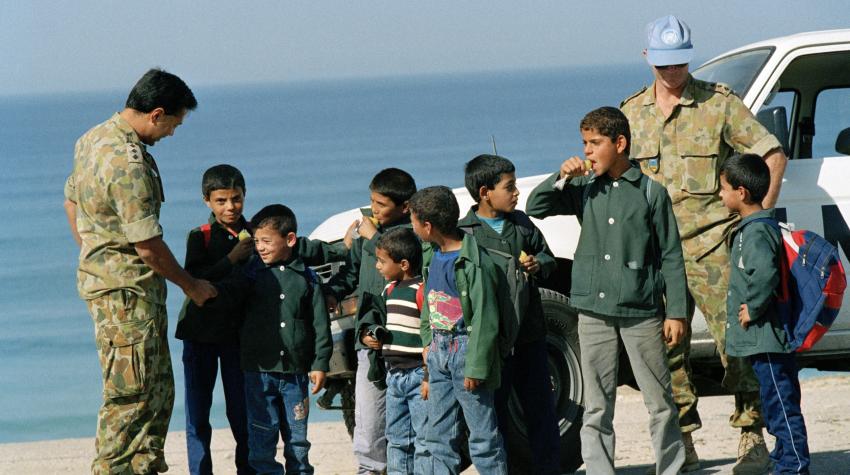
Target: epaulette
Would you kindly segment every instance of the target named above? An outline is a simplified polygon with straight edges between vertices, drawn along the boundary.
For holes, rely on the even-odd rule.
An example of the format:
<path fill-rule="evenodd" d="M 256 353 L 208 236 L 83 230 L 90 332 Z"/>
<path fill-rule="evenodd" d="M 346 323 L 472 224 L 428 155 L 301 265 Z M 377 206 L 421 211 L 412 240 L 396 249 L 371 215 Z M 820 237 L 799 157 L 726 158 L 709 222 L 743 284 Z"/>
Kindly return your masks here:
<path fill-rule="evenodd" d="M 713 93 L 719 93 L 725 96 L 727 96 L 733 93 L 732 89 L 727 85 L 723 83 L 711 82 L 699 80 L 694 80 L 694 85 L 698 88 L 705 91 Z"/>
<path fill-rule="evenodd" d="M 142 163 L 144 159 L 144 154 L 140 146 L 136 143 L 132 142 L 128 142 L 126 145 L 127 158 L 128 162 L 133 163 Z"/>
<path fill-rule="evenodd" d="M 622 107 L 631 100 L 643 94 L 648 88 L 648 86 L 645 86 L 636 92 L 632 95 L 628 97 L 620 103 L 620 107 Z"/>

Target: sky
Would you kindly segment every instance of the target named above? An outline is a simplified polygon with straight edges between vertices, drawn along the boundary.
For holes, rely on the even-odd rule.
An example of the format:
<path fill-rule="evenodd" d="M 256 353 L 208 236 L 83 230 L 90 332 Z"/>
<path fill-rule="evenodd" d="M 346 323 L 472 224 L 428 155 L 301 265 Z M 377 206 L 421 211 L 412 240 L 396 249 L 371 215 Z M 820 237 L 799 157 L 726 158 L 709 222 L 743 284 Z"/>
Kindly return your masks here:
<path fill-rule="evenodd" d="M 635 1 L 514 1 L 510 0 L 344 1 L 203 0 L 198 2 L 149 0 L 144 2 L 77 0 L 6 0 L 0 3 L 0 96 L 129 88 L 149 67 L 160 66 L 182 77 L 191 87 L 258 82 L 292 82 L 329 79 L 573 67 L 639 62 L 646 41 L 645 26 L 653 19 L 672 12 L 691 25 L 697 62 L 743 44 L 786 34 L 821 29 L 850 28 L 847 0 Z"/>

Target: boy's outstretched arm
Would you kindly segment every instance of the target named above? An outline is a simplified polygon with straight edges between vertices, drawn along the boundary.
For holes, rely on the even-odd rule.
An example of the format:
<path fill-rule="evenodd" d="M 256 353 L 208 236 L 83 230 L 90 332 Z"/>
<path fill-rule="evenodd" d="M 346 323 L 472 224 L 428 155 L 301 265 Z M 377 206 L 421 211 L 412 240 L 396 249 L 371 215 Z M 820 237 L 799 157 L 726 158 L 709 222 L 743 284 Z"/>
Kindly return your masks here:
<path fill-rule="evenodd" d="M 296 253 L 305 265 L 310 266 L 317 266 L 326 264 L 332 262 L 345 261 L 348 255 L 348 250 L 341 246 L 332 244 L 316 239 L 310 239 L 299 235 L 296 242 Z"/>
<path fill-rule="evenodd" d="M 348 252 L 346 262 L 340 269 L 324 286 L 324 291 L 330 300 L 337 303 L 350 294 L 357 288 L 359 281 L 359 275 L 362 257 L 362 238 L 358 238 L 354 242 L 351 248 Z"/>

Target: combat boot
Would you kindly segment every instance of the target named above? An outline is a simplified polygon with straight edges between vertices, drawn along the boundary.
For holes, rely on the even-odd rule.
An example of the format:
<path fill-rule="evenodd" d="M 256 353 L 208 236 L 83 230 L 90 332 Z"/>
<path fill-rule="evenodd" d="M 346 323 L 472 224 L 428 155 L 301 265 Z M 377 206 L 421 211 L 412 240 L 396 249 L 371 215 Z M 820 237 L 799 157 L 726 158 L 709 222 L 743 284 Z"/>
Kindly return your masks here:
<path fill-rule="evenodd" d="M 736 475 L 762 475 L 768 472 L 770 468 L 770 460 L 768 451 L 765 442 L 762 429 L 755 430 L 747 429 L 742 429 L 738 450 L 738 456 L 736 464 L 733 467 L 732 473 Z"/>
<path fill-rule="evenodd" d="M 686 473 L 695 471 L 700 468 L 700 461 L 697 453 L 695 449 L 692 436 L 690 432 L 682 434 L 682 439 L 685 451 L 685 461 L 681 469 L 681 473 Z M 654 465 L 647 468 L 646 475 L 656 475 L 656 468 Z"/>

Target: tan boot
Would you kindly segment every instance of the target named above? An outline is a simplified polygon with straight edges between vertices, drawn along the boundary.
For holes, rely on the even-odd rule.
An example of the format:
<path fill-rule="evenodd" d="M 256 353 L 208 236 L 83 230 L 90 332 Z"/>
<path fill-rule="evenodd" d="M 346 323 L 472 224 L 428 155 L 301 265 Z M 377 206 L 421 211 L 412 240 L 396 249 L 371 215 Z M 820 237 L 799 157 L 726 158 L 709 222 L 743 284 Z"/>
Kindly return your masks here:
<path fill-rule="evenodd" d="M 741 435 L 738 450 L 738 458 L 736 463 L 733 467 L 732 473 L 736 475 L 762 475 L 768 472 L 770 465 L 769 455 L 763 435 L 762 428 L 756 431 L 752 430 L 743 429 Z"/>
<path fill-rule="evenodd" d="M 681 469 L 681 473 L 693 472 L 700 468 L 700 461 L 697 453 L 695 449 L 692 436 L 690 432 L 681 434 L 685 450 L 685 461 Z M 656 475 L 656 468 L 654 464 L 648 468 L 646 472 L 647 475 Z"/>

